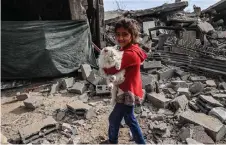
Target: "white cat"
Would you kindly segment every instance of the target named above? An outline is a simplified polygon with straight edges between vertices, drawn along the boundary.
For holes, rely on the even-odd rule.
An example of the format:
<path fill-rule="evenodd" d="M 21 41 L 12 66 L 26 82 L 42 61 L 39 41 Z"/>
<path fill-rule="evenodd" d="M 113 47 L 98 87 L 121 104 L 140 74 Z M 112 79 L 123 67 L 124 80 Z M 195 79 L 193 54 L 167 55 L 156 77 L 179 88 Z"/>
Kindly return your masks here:
<path fill-rule="evenodd" d="M 123 55 L 123 51 L 116 50 L 116 48 L 112 47 L 106 47 L 102 49 L 99 56 L 98 61 L 100 74 L 105 78 L 106 78 L 108 86 L 111 90 L 111 104 L 114 106 L 117 93 L 117 89 L 116 85 L 117 85 L 121 84 L 124 80 L 125 70 L 121 70 L 121 71 L 113 75 L 108 75 L 104 72 L 104 68 L 109 68 L 114 67 L 118 70 L 120 70 L 121 66 L 121 63 Z"/>

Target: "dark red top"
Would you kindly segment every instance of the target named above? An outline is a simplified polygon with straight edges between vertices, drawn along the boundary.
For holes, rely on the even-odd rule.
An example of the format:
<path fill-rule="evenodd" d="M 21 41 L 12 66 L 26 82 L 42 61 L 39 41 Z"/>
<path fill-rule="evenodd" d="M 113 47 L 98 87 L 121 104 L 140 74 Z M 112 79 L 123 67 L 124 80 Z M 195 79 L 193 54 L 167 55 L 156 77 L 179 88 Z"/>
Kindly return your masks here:
<path fill-rule="evenodd" d="M 138 96 L 141 100 L 143 96 L 142 85 L 142 83 L 140 69 L 140 65 L 147 57 L 146 53 L 136 44 L 133 44 L 128 47 L 124 48 L 121 48 L 120 51 L 124 51 L 121 64 L 121 68 L 120 70 L 116 70 L 115 67 L 110 68 L 108 69 L 104 69 L 105 73 L 108 74 L 112 75 L 120 71 L 121 70 L 125 69 L 125 80 L 121 85 L 120 83 L 119 88 L 124 92 L 131 92 L 136 96 Z"/>

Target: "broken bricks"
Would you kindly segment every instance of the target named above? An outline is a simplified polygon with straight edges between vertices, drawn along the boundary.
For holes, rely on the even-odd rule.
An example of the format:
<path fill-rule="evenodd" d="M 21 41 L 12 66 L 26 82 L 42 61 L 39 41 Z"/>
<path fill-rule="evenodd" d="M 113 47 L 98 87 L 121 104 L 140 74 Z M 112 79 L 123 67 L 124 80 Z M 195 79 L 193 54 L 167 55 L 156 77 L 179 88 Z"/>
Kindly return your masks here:
<path fill-rule="evenodd" d="M 166 68 L 161 69 L 157 71 L 158 79 L 161 80 L 166 80 L 173 77 L 175 72 L 175 68 L 170 67 L 166 67 Z"/>
<path fill-rule="evenodd" d="M 69 111 L 76 114 L 76 115 L 86 117 L 84 118 L 88 119 L 92 118 L 95 114 L 95 113 L 92 106 L 85 104 L 81 101 L 77 100 L 77 101 L 67 104 L 67 107 Z"/>
<path fill-rule="evenodd" d="M 179 109 L 179 108 L 183 110 L 185 110 L 188 104 L 188 100 L 186 96 L 184 95 L 180 96 L 179 96 L 174 99 L 170 102 L 171 106 L 173 107 L 175 111 Z"/>
<path fill-rule="evenodd" d="M 28 143 L 37 139 L 41 136 L 42 136 L 51 132 L 58 129 L 58 127 L 59 127 L 57 123 L 52 117 L 48 116 L 46 119 L 42 120 L 39 122 L 34 122 L 34 123 L 23 128 L 19 130 L 20 135 L 22 139 L 23 143 L 27 144 Z"/>

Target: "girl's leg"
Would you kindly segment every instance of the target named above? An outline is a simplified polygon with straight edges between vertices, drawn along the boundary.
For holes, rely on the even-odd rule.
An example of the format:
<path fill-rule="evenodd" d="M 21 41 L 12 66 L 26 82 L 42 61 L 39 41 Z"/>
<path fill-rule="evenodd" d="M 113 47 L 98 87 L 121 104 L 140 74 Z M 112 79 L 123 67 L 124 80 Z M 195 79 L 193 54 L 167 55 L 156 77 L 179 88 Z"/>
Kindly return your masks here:
<path fill-rule="evenodd" d="M 144 138 L 142 134 L 142 132 L 135 116 L 134 115 L 134 106 L 131 106 L 125 105 L 125 111 L 124 118 L 127 125 L 129 126 L 133 136 L 133 138 L 137 144 L 145 144 L 145 142 Z"/>
<path fill-rule="evenodd" d="M 118 142 L 118 134 L 120 126 L 120 124 L 124 114 L 124 104 L 116 103 L 115 107 L 114 108 L 109 117 L 109 128 L 108 132 L 109 138 L 109 142 L 113 144 L 117 144 Z"/>

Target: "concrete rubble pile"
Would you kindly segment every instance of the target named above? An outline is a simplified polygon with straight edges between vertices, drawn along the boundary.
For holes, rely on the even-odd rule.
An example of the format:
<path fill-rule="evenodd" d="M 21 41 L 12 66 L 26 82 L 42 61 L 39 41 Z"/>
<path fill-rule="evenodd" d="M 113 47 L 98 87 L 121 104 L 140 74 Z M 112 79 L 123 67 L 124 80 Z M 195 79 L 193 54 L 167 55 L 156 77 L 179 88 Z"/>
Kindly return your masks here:
<path fill-rule="evenodd" d="M 116 19 L 123 17 L 131 17 L 137 19 L 142 24 L 142 34 L 141 46 L 148 54 L 148 58 L 141 66 L 142 86 L 145 93 L 145 98 L 143 104 L 139 107 L 135 106 L 135 114 L 140 124 L 147 143 L 154 144 L 210 144 L 217 143 L 226 144 L 226 80 L 224 74 L 225 65 L 210 76 L 187 65 L 193 63 L 188 59 L 195 56 L 190 50 L 188 58 L 186 54 L 180 54 L 179 52 L 188 52 L 175 46 L 171 47 L 174 40 L 173 38 L 180 37 L 181 31 L 184 31 L 185 27 L 193 26 L 200 18 L 205 19 L 201 15 L 200 9 L 194 5 L 195 13 L 186 13 L 182 10 L 189 5 L 187 2 L 176 2 L 171 4 L 167 4 L 151 9 L 135 11 L 117 11 L 114 16 L 105 20 L 106 28 L 106 42 L 112 46 L 116 44 L 113 35 L 113 25 Z M 22 102 L 22 107 L 27 111 L 34 113 L 40 112 L 46 115 L 38 121 L 35 121 L 21 128 L 16 132 L 17 138 L 12 137 L 4 138 L 5 142 L 13 143 L 36 144 L 53 144 L 58 143 L 63 144 L 92 143 L 98 143 L 106 138 L 106 136 L 98 136 L 90 142 L 80 142 L 85 136 L 80 135 L 82 131 L 90 132 L 93 128 L 93 121 L 97 124 L 102 120 L 101 115 L 106 114 L 111 111 L 110 102 L 110 91 L 106 84 L 106 80 L 101 77 L 97 69 L 92 67 L 88 64 L 82 64 L 78 71 L 70 77 L 56 79 L 49 84 L 42 86 L 18 93 L 13 97 L 2 102 L 2 104 L 9 104 L 15 102 Z M 45 103 L 46 98 L 52 98 L 66 94 L 70 94 L 74 101 L 67 101 L 65 107 L 50 108 L 51 112 L 46 110 L 49 106 Z M 207 64 L 204 59 L 196 60 L 197 65 L 201 61 L 206 64 L 206 69 L 209 63 L 215 68 L 214 64 L 221 65 L 226 63 L 220 63 L 216 60 L 210 63 L 212 58 L 208 58 Z M 214 24 L 214 28 L 207 32 L 208 34 L 211 30 L 211 35 L 215 35 L 216 31 L 222 29 L 216 29 Z M 3 128 L 9 124 L 4 122 L 3 125 L 2 137 L 8 129 Z M 121 124 L 121 128 L 128 128 L 123 120 Z M 152 31 L 148 31 L 156 26 L 160 28 Z M 176 40 L 178 44 L 182 45 L 186 41 L 180 42 Z M 108 131 L 98 128 L 98 132 Z M 210 26 L 213 22 L 203 24 Z M 91 102 L 91 100 L 100 100 L 96 102 Z M 133 139 L 130 131 L 130 138 Z M 170 55 L 165 52 L 170 51 Z M 104 109 L 99 106 L 106 107 Z M 104 119 L 108 122 L 107 118 Z"/>

